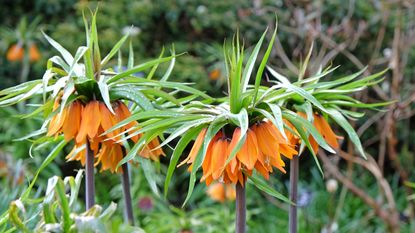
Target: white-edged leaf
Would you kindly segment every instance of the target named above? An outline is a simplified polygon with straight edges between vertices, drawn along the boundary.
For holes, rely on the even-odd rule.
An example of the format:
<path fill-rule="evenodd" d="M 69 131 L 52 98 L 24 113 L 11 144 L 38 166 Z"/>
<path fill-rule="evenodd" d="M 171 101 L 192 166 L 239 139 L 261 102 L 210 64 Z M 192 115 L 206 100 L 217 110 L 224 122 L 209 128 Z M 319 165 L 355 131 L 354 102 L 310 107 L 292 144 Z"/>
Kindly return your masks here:
<path fill-rule="evenodd" d="M 57 42 L 43 32 L 42 32 L 47 41 L 61 54 L 63 58 L 66 62 L 68 64 L 73 64 L 73 61 L 74 59 L 70 53 Z"/>
<path fill-rule="evenodd" d="M 98 82 L 98 86 L 100 91 L 101 96 L 106 106 L 110 111 L 111 113 L 115 115 L 115 113 L 113 109 L 110 101 L 109 90 L 107 83 L 105 82 L 105 78 L 101 78 Z"/>
<path fill-rule="evenodd" d="M 356 147 L 361 156 L 366 159 L 367 158 L 364 151 L 360 141 L 359 137 L 356 132 L 353 128 L 340 112 L 337 110 L 329 107 L 328 112 L 329 116 L 340 126 L 345 130 L 348 135 L 350 139 Z"/>

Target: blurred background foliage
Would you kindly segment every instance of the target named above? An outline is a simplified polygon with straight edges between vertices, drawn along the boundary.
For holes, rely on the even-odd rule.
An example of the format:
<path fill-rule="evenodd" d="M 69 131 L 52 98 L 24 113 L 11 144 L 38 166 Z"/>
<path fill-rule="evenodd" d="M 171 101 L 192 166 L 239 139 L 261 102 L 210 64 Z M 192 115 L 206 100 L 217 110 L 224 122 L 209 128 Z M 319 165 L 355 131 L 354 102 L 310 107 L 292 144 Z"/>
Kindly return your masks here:
<path fill-rule="evenodd" d="M 136 59 L 140 61 L 158 56 L 163 47 L 169 48 L 174 45 L 177 52 L 188 52 L 178 58 L 171 78 L 176 81 L 193 82 L 195 87 L 219 97 L 224 90 L 225 70 L 222 57 L 222 45 L 231 39 L 237 29 L 242 35 L 245 47 L 250 49 L 266 27 L 273 28 L 274 20 L 278 16 L 278 36 L 269 64 L 288 77 L 296 78 L 302 60 L 313 43 L 314 48 L 307 74 L 312 74 L 321 67 L 342 65 L 336 73 L 351 73 L 368 66 L 366 74 L 389 68 L 384 81 L 372 89 L 357 93 L 356 97 L 365 102 L 386 101 L 392 99 L 397 101 L 382 111 L 368 113 L 355 126 L 370 157 L 369 161 L 355 160 L 353 148 L 348 141 L 343 141 L 339 156 L 320 155 L 326 176 L 321 178 L 307 153 L 301 159 L 300 210 L 300 232 L 415 232 L 414 214 L 415 184 L 414 162 L 415 140 L 414 122 L 415 106 L 414 72 L 415 60 L 415 3 L 410 0 L 319 0 L 315 1 L 303 0 L 238 0 L 228 1 L 188 0 L 93 1 L 59 0 L 3 0 L 0 15 L 0 90 L 26 80 L 41 78 L 47 61 L 55 52 L 42 37 L 41 31 L 45 32 L 73 53 L 79 45 L 85 44 L 83 31 L 82 10 L 99 8 L 98 21 L 101 48 L 106 52 L 125 33 L 130 32 Z M 207 197 L 204 184 L 198 185 L 191 202 L 184 209 L 180 209 L 187 187 L 186 170 L 178 169 L 166 200 L 154 194 L 148 186 L 141 171 L 133 168 L 132 190 L 139 226 L 148 232 L 233 232 L 233 202 L 217 203 Z M 15 200 L 31 179 L 50 149 L 47 145 L 29 156 L 31 141 L 17 139 L 38 128 L 42 123 L 40 115 L 37 121 L 20 120 L 17 116 L 34 110 L 32 105 L 0 109 L 0 174 L 1 188 L 0 213 L 9 207 L 10 201 Z M 264 232 L 287 231 L 287 205 L 248 187 L 248 225 L 250 232 Z M 105 173 L 97 178 L 97 202 L 106 208 L 112 200 L 119 204 L 113 226 L 121 223 L 123 204 L 119 177 Z M 48 178 L 54 176 L 74 176 L 80 167 L 78 163 L 65 163 L 62 156 L 42 172 L 36 186 L 38 196 L 45 192 Z M 283 193 L 287 193 L 287 176 L 276 174 L 269 182 Z M 161 187 L 168 159 L 164 158 L 157 166 Z M 28 206 L 24 214 L 27 220 L 34 211 Z M 121 51 L 127 55 L 128 46 Z M 13 46 L 22 50 L 10 51 Z M 393 215 L 399 218 L 388 218 Z"/>

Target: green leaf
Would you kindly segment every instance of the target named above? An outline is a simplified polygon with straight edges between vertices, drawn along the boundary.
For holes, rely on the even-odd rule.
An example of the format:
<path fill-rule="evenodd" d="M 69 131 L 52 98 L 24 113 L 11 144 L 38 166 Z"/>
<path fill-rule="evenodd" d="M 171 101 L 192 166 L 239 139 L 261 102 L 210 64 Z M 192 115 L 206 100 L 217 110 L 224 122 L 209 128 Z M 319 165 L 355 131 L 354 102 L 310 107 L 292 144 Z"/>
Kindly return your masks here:
<path fill-rule="evenodd" d="M 294 92 L 311 102 L 311 103 L 322 111 L 326 113 L 327 113 L 327 111 L 321 104 L 317 99 L 308 92 L 302 88 L 289 83 L 282 83 L 278 84 L 282 87 L 283 87 L 290 91 Z"/>
<path fill-rule="evenodd" d="M 94 78 L 94 74 L 93 65 L 92 63 L 93 59 L 92 54 L 90 46 L 86 52 L 85 50 L 84 57 L 85 73 L 86 77 L 91 80 L 95 79 Z"/>
<path fill-rule="evenodd" d="M 189 186 L 187 195 L 184 202 L 182 206 L 186 206 L 185 205 L 188 201 L 189 200 L 194 189 L 195 184 L 196 180 L 196 174 L 197 170 L 201 167 L 204 160 L 208 145 L 212 139 L 220 129 L 226 125 L 227 123 L 224 118 L 220 117 L 218 117 L 215 121 L 210 124 L 207 130 L 204 140 L 202 148 L 199 151 L 194 161 L 189 181 Z"/>
<path fill-rule="evenodd" d="M 273 46 L 275 39 L 277 31 L 277 24 L 276 26 L 271 39 L 269 43 L 268 47 L 262 60 L 258 69 L 255 80 L 254 96 L 252 100 L 254 102 L 252 102 L 254 106 L 256 105 L 257 95 L 258 95 L 258 91 L 260 84 L 262 76 L 264 70 Z"/>
<path fill-rule="evenodd" d="M 356 78 L 360 76 L 367 68 L 368 67 L 366 67 L 361 70 L 357 72 L 350 75 L 345 76 L 345 77 L 338 78 L 334 80 L 326 82 L 323 82 L 307 86 L 308 87 L 316 88 L 321 89 L 330 89 L 336 86 L 341 85 L 347 83 Z"/>
<path fill-rule="evenodd" d="M 281 109 L 280 108 L 279 106 L 275 104 L 267 103 L 267 104 L 271 110 L 274 116 L 274 120 L 273 122 L 274 124 L 278 129 L 284 138 L 287 139 L 287 137 L 285 133 L 284 126 Z"/>
<path fill-rule="evenodd" d="M 146 125 L 143 123 L 139 124 L 143 127 L 132 134 L 130 135 L 129 136 L 129 137 L 133 135 L 138 135 L 136 134 L 144 133 L 148 131 L 157 130 L 165 127 L 169 128 L 173 126 L 177 123 L 186 123 L 193 120 L 197 120 L 200 119 L 200 116 L 196 115 L 190 115 L 179 118 L 165 119 L 159 120 L 155 122 L 151 122 L 151 124 L 147 125 Z"/>
<path fill-rule="evenodd" d="M 152 60 L 136 66 L 132 68 L 118 74 L 114 76 L 107 81 L 108 84 L 112 83 L 121 79 L 129 76 L 137 72 L 139 72 L 145 70 L 158 64 L 161 63 L 169 61 L 175 57 L 178 56 L 182 55 L 180 53 L 179 55 L 166 57 Z"/>
<path fill-rule="evenodd" d="M 52 71 L 48 69 L 44 74 L 42 78 L 43 92 L 43 102 L 46 102 L 46 89 L 50 79 L 54 77 L 55 74 L 51 72 Z"/>
<path fill-rule="evenodd" d="M 127 68 L 128 69 L 130 70 L 131 69 L 134 67 L 134 52 L 132 44 L 132 40 L 130 38 L 129 49 L 129 54 Z"/>
<path fill-rule="evenodd" d="M 302 143 L 306 143 L 305 144 L 309 150 L 312 155 L 315 162 L 322 176 L 324 177 L 324 174 L 320 164 L 316 155 L 314 152 L 312 147 L 308 139 L 308 135 L 306 131 L 305 131 L 301 122 L 295 120 L 291 120 L 295 118 L 288 119 L 291 117 L 287 117 L 287 118 L 293 125 L 296 129 L 301 139 Z M 296 133 L 289 128 L 288 128 L 292 133 Z"/>
<path fill-rule="evenodd" d="M 234 124 L 235 124 L 240 127 L 241 131 L 241 135 L 237 142 L 236 146 L 235 147 L 231 152 L 227 160 L 226 161 L 225 166 L 233 159 L 242 147 L 245 142 L 246 136 L 247 131 L 249 126 L 249 118 L 246 109 L 242 109 L 238 114 L 228 114 L 228 116 Z"/>
<path fill-rule="evenodd" d="M 66 104 L 68 99 L 70 96 L 75 90 L 75 85 L 73 81 L 73 80 L 70 79 L 66 84 L 64 90 L 63 89 L 63 94 L 61 99 L 60 108 L 60 112 L 62 112 L 65 107 Z"/>
<path fill-rule="evenodd" d="M 383 80 L 383 75 L 390 69 L 385 69 L 385 70 L 363 78 L 346 84 L 338 87 L 340 89 L 344 89 L 342 90 L 348 89 L 352 89 L 358 87 L 365 87 L 378 83 L 378 82 Z M 378 81 L 374 81 L 372 80 L 378 79 L 379 77 L 379 80 Z"/>
<path fill-rule="evenodd" d="M 211 116 L 210 118 L 204 118 L 186 122 L 171 133 L 167 139 L 165 140 L 156 148 L 155 149 L 163 147 L 165 145 L 181 135 L 186 132 L 191 128 L 199 126 L 207 123 L 212 121 L 212 120 Z"/>
<path fill-rule="evenodd" d="M 118 81 L 117 84 L 122 84 L 135 85 L 148 86 L 157 87 L 170 88 L 188 93 L 197 95 L 201 97 L 209 100 L 213 100 L 213 98 L 203 92 L 196 89 L 188 86 L 185 84 L 177 82 L 157 81 L 134 77 L 128 77 L 123 80 Z"/>
<path fill-rule="evenodd" d="M 156 89 L 152 88 L 153 89 L 143 89 L 142 92 L 143 93 L 146 95 L 148 95 L 162 98 L 164 100 L 169 101 L 173 103 L 178 106 L 181 105 L 180 101 L 175 98 L 171 93 L 167 93 L 161 90 Z"/>
<path fill-rule="evenodd" d="M 42 33 L 48 42 L 61 54 L 63 58 L 66 62 L 69 66 L 69 64 L 73 64 L 73 61 L 74 59 L 70 53 L 57 42 L 51 38 L 43 32 Z"/>
<path fill-rule="evenodd" d="M 24 207 L 21 201 L 19 200 L 15 200 L 17 201 L 13 201 L 10 203 L 9 212 L 9 217 L 12 224 L 21 231 L 25 233 L 27 233 L 31 232 L 26 226 L 22 220 L 19 216 L 19 210 L 22 211 L 24 211 Z"/>
<path fill-rule="evenodd" d="M 129 36 L 129 33 L 128 33 L 119 40 L 111 50 L 104 58 L 101 62 L 101 66 L 104 66 L 119 50 Z"/>
<path fill-rule="evenodd" d="M 153 139 L 164 132 L 165 128 L 161 128 L 156 130 L 150 131 L 143 135 L 141 137 L 138 141 L 130 150 L 124 158 L 118 163 L 117 168 L 117 169 L 123 164 L 128 162 L 137 156 L 137 155 L 144 146 Z"/>
<path fill-rule="evenodd" d="M 309 52 L 307 54 L 306 58 L 304 62 L 301 66 L 300 70 L 299 77 L 298 76 L 299 81 L 302 81 L 304 77 L 306 70 L 308 66 L 309 60 L 310 60 L 314 45 L 314 43 L 313 41 L 310 47 Z"/>
<path fill-rule="evenodd" d="M 147 76 L 147 79 L 150 80 L 151 80 L 160 63 L 156 63 L 158 64 L 154 65 L 150 72 Z M 165 51 L 164 47 L 163 47 L 158 59 L 161 59 L 162 58 L 164 54 L 164 49 Z"/>
<path fill-rule="evenodd" d="M 112 131 L 129 123 L 129 122 L 142 120 L 152 118 L 177 118 L 185 116 L 186 114 L 170 110 L 161 110 L 163 111 L 157 110 L 150 110 L 148 111 L 140 112 L 132 115 L 126 119 L 118 123 L 109 129 L 105 132 L 102 134 L 107 134 Z"/>
<path fill-rule="evenodd" d="M 63 148 L 67 143 L 64 139 L 63 141 L 61 138 L 61 140 L 56 146 L 49 154 L 46 158 L 42 163 L 36 173 L 34 177 L 28 187 L 22 195 L 20 199 L 23 201 L 24 201 L 28 198 L 33 187 L 41 171 L 51 163 L 56 157 Z"/>
<path fill-rule="evenodd" d="M 33 131 L 30 133 L 20 138 L 14 139 L 14 141 L 23 141 L 33 137 L 38 136 L 47 132 L 47 129 L 45 128 L 41 128 L 41 129 Z"/>
<path fill-rule="evenodd" d="M 71 64 L 69 72 L 68 70 L 68 75 L 70 78 L 75 71 L 76 76 L 83 76 L 83 72 L 79 72 L 81 71 L 79 65 L 77 64 L 79 60 L 83 57 L 85 53 L 88 49 L 87 47 L 83 46 L 82 46 L 78 48 L 72 63 Z"/>
<path fill-rule="evenodd" d="M 78 171 L 76 176 L 74 179 L 71 175 L 71 177 L 65 177 L 64 182 L 65 184 L 69 183 L 70 187 L 70 192 L 71 192 L 70 196 L 69 205 L 70 206 L 72 207 L 77 199 L 80 187 L 82 182 L 83 175 L 83 171 L 82 169 Z"/>
<path fill-rule="evenodd" d="M 111 113 L 115 115 L 115 113 L 113 109 L 111 104 L 109 90 L 108 86 L 104 80 L 103 78 L 98 81 L 98 87 L 100 91 L 101 96 L 106 106 L 110 111 Z"/>
<path fill-rule="evenodd" d="M 161 81 L 167 81 L 174 67 L 176 59 L 175 48 L 173 43 L 171 51 L 171 56 L 173 56 L 173 57 L 167 70 L 163 77 L 162 76 Z"/>
<path fill-rule="evenodd" d="M 285 202 L 289 204 L 293 204 L 287 197 L 277 191 L 273 188 L 268 185 L 261 177 L 256 174 L 252 174 L 254 175 L 248 177 L 252 184 L 253 184 L 259 189 L 272 196 Z"/>
<path fill-rule="evenodd" d="M 312 123 L 298 115 L 296 113 L 285 111 L 284 113 L 283 111 L 283 116 L 289 120 L 292 123 L 296 122 L 297 123 L 306 129 L 313 137 L 320 146 L 331 153 L 336 153 L 327 143 L 325 140 L 317 130 Z"/>
<path fill-rule="evenodd" d="M 136 156 L 136 158 L 140 164 L 143 170 L 145 177 L 147 180 L 149 184 L 151 189 L 155 195 L 159 196 L 159 191 L 157 185 L 156 178 L 155 180 L 156 176 L 157 178 L 155 170 L 150 160 L 142 157 L 140 156 Z"/>
<path fill-rule="evenodd" d="M 113 202 L 111 202 L 109 206 L 105 209 L 99 217 L 99 219 L 103 222 L 109 221 L 110 220 L 112 215 L 114 214 L 117 209 L 117 204 L 116 204 Z"/>
<path fill-rule="evenodd" d="M 150 100 L 141 92 L 140 88 L 132 86 L 121 86 L 119 87 L 113 88 L 112 87 L 110 95 L 111 93 L 110 99 L 127 99 L 132 101 L 139 105 L 142 109 L 146 110 L 150 110 L 154 109 L 154 108 Z"/>
<path fill-rule="evenodd" d="M 96 75 L 98 77 L 100 77 L 101 71 L 101 58 L 99 45 L 97 29 L 96 23 L 97 9 L 94 13 L 92 17 L 91 28 L 91 42 L 93 50 L 93 57 L 94 75 Z M 98 79 L 100 78 L 95 78 Z"/>
<path fill-rule="evenodd" d="M 186 147 L 190 142 L 192 140 L 198 135 L 204 126 L 205 125 L 200 125 L 200 126 L 189 129 L 180 139 L 175 147 L 171 156 L 169 165 L 168 167 L 164 185 L 164 193 L 165 197 L 167 196 L 169 185 L 175 169 L 181 155 Z"/>
<path fill-rule="evenodd" d="M 0 91 L 0 96 L 17 93 L 19 93 L 15 95 L 17 95 L 27 91 L 28 90 L 32 89 L 35 86 L 40 83 L 42 83 L 42 80 L 38 79 L 36 80 L 28 81 L 12 87 L 1 90 Z"/>
<path fill-rule="evenodd" d="M 260 39 L 257 43 L 252 52 L 248 60 L 243 72 L 242 79 L 242 92 L 245 92 L 247 88 L 251 74 L 253 69 L 260 49 L 263 41 L 267 32 L 267 30 L 265 30 Z"/>
<path fill-rule="evenodd" d="M 9 99 L 6 99 L 2 101 L 0 101 L 0 106 L 5 107 L 5 106 L 9 106 L 25 100 L 31 98 L 33 95 L 38 94 L 40 93 L 38 93 L 42 88 L 42 84 L 36 84 L 32 89 L 27 92 L 14 97 Z"/>
<path fill-rule="evenodd" d="M 59 201 L 61 208 L 61 212 L 63 219 L 63 232 L 70 232 L 70 229 L 73 222 L 70 216 L 71 212 L 70 208 L 69 207 L 68 201 L 66 196 L 64 183 L 61 178 L 58 178 L 57 185 L 55 188 L 56 191 L 58 195 Z"/>
<path fill-rule="evenodd" d="M 335 109 L 331 108 L 328 109 L 328 115 L 340 126 L 345 130 L 348 135 L 350 139 L 356 147 L 358 151 L 363 158 L 367 159 L 362 146 L 359 138 L 357 134 L 353 128 L 339 111 Z"/>
<path fill-rule="evenodd" d="M 54 56 L 50 58 L 49 57 L 48 61 L 52 62 L 60 66 L 66 73 L 66 74 L 69 73 L 70 68 L 70 64 L 66 64 L 66 63 L 61 57 L 57 56 Z M 49 69 L 53 68 L 51 67 L 49 68 L 47 69 Z"/>

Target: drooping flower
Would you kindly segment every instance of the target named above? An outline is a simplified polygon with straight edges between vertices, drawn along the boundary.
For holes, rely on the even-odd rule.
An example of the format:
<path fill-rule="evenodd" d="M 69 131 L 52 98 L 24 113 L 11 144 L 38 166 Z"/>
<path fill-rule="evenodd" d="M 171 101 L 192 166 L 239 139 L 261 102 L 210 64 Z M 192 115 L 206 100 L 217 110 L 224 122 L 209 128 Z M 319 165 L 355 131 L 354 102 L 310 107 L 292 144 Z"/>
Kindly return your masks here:
<path fill-rule="evenodd" d="M 219 183 L 220 182 L 212 184 L 208 187 L 207 192 L 208 196 L 213 200 L 224 203 L 226 200 L 231 201 L 235 200 L 236 196 L 236 193 L 235 188 L 233 184 L 227 184 Z"/>
<path fill-rule="evenodd" d="M 219 69 L 216 69 L 212 70 L 209 74 L 209 76 L 210 80 L 215 81 L 219 79 L 221 75 L 221 73 Z"/>
<path fill-rule="evenodd" d="M 14 62 L 16 61 L 20 61 L 22 60 L 24 55 L 24 51 L 22 45 L 20 44 L 14 44 L 8 49 L 7 54 L 7 60 L 10 61 Z"/>
<path fill-rule="evenodd" d="M 101 170 L 109 170 L 116 173 L 116 168 L 118 164 L 124 156 L 124 149 L 121 141 L 122 132 L 128 132 L 128 134 L 134 134 L 138 129 L 138 123 L 134 121 L 122 127 L 103 135 L 108 130 L 118 123 L 128 118 L 131 114 L 126 105 L 120 101 L 116 101 L 111 104 L 115 114 L 110 111 L 103 102 L 94 100 L 84 104 L 80 100 L 75 100 L 60 112 L 53 116 L 50 122 L 47 135 L 49 136 L 63 134 L 66 141 L 74 140 L 75 144 L 72 150 L 67 156 L 67 160 L 79 160 L 85 166 L 86 154 L 85 144 L 88 143 L 94 154 L 95 160 L 95 165 L 101 164 Z M 146 145 L 139 154 L 144 157 L 157 160 L 159 156 L 164 154 L 161 148 L 153 149 L 159 146 L 159 142 L 156 137 Z M 57 98 L 52 109 L 58 111 L 60 98 Z M 131 140 L 137 142 L 142 135 L 132 135 Z"/>
<path fill-rule="evenodd" d="M 40 60 L 41 56 L 41 55 L 38 49 L 37 50 L 37 46 L 33 43 L 32 43 L 29 48 L 29 59 L 31 62 L 35 62 L 39 60 Z"/>
<path fill-rule="evenodd" d="M 23 45 L 20 43 L 12 45 L 9 49 L 8 49 L 6 57 L 8 58 L 6 59 L 13 62 L 18 61 L 22 61 L 25 53 Z M 38 50 L 36 45 L 33 43 L 32 43 L 29 48 L 29 60 L 30 62 L 34 62 L 38 61 L 41 57 L 39 50 Z"/>
<path fill-rule="evenodd" d="M 342 139 L 343 137 L 336 135 L 332 129 L 329 124 L 321 114 L 317 113 L 313 113 L 313 124 L 316 129 L 322 136 L 324 138 L 328 145 L 334 149 L 338 149 L 339 148 L 338 139 Z M 314 153 L 317 153 L 319 145 L 316 141 L 313 136 L 310 135 L 309 138 L 310 143 L 313 149 Z M 302 112 L 298 112 L 298 116 L 299 115 L 304 118 L 307 119 L 307 118 L 306 114 Z"/>
<path fill-rule="evenodd" d="M 229 137 L 220 131 L 212 138 L 206 150 L 206 153 L 202 165 L 203 175 L 200 181 L 205 181 L 208 186 L 215 180 L 228 184 L 235 184 L 239 182 L 243 186 L 247 177 L 251 175 L 254 169 L 258 171 L 264 178 L 268 179 L 271 172 L 272 174 L 274 167 L 285 173 L 284 167 L 286 163 L 282 160 L 281 155 L 289 159 L 296 155 L 295 145 L 285 139 L 275 126 L 270 121 L 263 121 L 249 126 L 244 144 L 227 165 L 226 162 L 236 146 L 241 135 L 241 129 L 237 127 L 233 132 L 232 137 Z M 187 158 L 177 166 L 180 166 L 186 163 L 190 164 L 189 171 L 191 171 L 197 154 L 202 147 L 203 142 L 206 135 L 206 129 L 203 129 L 199 134 Z M 286 134 L 290 134 L 287 130 Z"/>

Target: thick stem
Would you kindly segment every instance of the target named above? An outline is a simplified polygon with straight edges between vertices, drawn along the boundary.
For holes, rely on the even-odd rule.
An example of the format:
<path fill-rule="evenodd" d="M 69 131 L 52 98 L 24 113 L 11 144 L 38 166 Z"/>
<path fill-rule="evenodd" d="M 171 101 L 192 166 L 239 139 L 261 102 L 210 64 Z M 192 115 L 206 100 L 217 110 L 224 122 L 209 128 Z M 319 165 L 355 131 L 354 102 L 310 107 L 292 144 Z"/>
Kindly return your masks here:
<path fill-rule="evenodd" d="M 238 182 L 236 185 L 236 229 L 235 233 L 245 233 L 246 231 L 246 202 L 245 191 L 245 187 L 243 186 Z"/>
<path fill-rule="evenodd" d="M 95 203 L 95 197 L 94 176 L 94 156 L 93 152 L 90 147 L 89 141 L 87 139 L 86 148 L 86 163 L 85 170 L 86 168 L 85 174 L 86 182 L 85 180 L 86 194 L 86 210 L 90 209 Z"/>
<path fill-rule="evenodd" d="M 134 221 L 133 212 L 131 195 L 130 186 L 129 170 L 128 163 L 124 163 L 122 166 L 122 186 L 124 195 L 125 209 L 125 215 L 130 225 L 134 225 Z"/>
<path fill-rule="evenodd" d="M 291 161 L 290 164 L 290 199 L 293 204 L 290 205 L 289 214 L 289 233 L 297 233 L 297 205 L 296 207 L 297 199 L 297 188 L 298 180 L 299 162 L 299 158 L 298 156 L 294 156 Z"/>

